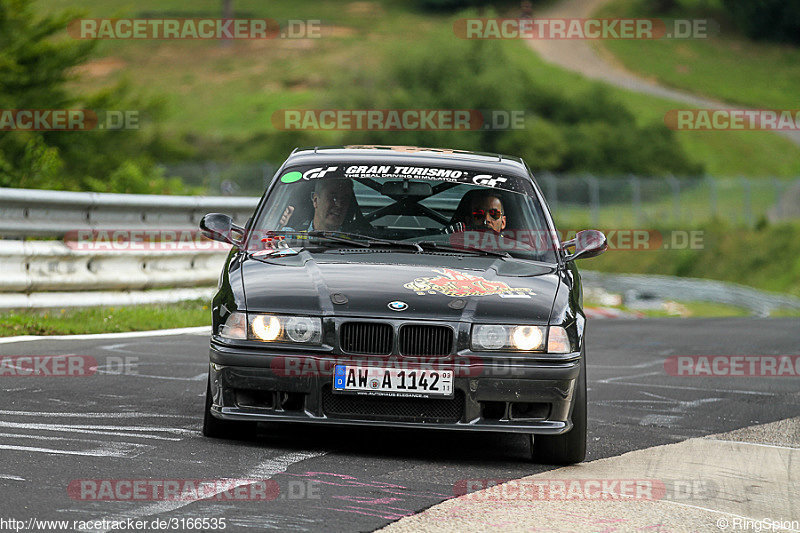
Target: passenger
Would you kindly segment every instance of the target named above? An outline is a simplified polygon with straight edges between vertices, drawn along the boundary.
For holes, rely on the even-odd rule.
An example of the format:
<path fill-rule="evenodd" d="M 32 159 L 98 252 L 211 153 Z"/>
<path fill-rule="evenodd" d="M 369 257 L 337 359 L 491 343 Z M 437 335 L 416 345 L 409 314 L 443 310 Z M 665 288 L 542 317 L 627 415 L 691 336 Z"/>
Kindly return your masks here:
<path fill-rule="evenodd" d="M 482 230 L 483 229 L 490 229 L 499 235 L 506 226 L 506 217 L 501 200 L 495 195 L 488 193 L 489 194 L 480 195 L 473 198 L 471 204 L 470 216 L 468 221 L 472 229 Z"/>

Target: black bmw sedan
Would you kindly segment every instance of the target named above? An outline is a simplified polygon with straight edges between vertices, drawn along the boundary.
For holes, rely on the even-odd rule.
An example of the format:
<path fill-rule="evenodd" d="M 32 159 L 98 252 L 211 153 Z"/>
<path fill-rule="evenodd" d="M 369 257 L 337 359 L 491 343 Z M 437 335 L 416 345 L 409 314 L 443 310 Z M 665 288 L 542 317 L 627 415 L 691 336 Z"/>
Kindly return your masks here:
<path fill-rule="evenodd" d="M 574 260 L 600 254 L 608 247 L 602 232 L 584 230 L 568 241 L 561 242 L 541 192 L 526 164 L 519 158 L 484 153 L 391 146 L 350 146 L 295 150 L 277 172 L 245 228 L 234 225 L 230 217 L 216 213 L 206 215 L 200 224 L 205 236 L 232 244 L 214 299 L 209 374 L 203 431 L 208 437 L 235 438 L 254 431 L 257 421 L 274 421 L 524 433 L 531 436 L 533 459 L 552 464 L 578 463 L 585 458 L 587 421 L 585 325 L 580 277 Z"/>

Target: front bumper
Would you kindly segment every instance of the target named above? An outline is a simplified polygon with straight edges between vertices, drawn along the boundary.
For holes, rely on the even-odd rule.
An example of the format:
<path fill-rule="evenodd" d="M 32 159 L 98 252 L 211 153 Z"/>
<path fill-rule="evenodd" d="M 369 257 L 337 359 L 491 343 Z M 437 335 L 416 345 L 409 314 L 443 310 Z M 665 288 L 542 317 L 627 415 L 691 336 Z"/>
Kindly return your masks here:
<path fill-rule="evenodd" d="M 485 355 L 462 358 L 453 363 L 455 393 L 453 399 L 420 399 L 332 394 L 331 389 L 333 365 L 352 359 L 328 354 L 287 354 L 234 347 L 212 342 L 210 353 L 210 386 L 213 400 L 211 410 L 213 417 L 229 420 L 274 421 L 444 429 L 549 434 L 559 434 L 571 430 L 572 400 L 581 365 L 580 352 L 560 356 L 558 361 L 527 361 L 490 358 Z M 287 367 L 298 371 L 287 372 Z"/>

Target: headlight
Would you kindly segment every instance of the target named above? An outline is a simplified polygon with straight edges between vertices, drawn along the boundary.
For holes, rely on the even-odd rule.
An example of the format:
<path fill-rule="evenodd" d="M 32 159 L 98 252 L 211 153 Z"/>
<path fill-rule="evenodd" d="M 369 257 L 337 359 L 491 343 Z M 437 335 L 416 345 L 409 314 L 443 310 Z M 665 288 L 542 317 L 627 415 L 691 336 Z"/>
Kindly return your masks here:
<path fill-rule="evenodd" d="M 275 316 L 261 315 L 256 315 L 251 322 L 251 330 L 257 339 L 268 342 L 275 341 L 280 335 L 282 331 L 282 325 L 279 319 Z"/>
<path fill-rule="evenodd" d="M 547 326 L 523 325 L 519 326 L 507 325 L 475 325 L 472 330 L 471 345 L 473 351 L 512 351 L 562 353 L 569 353 L 571 349 L 566 330 L 561 327 L 549 327 L 549 336 Z"/>
<path fill-rule="evenodd" d="M 517 350 L 530 351 L 535 350 L 541 347 L 544 337 L 544 333 L 541 328 L 534 326 L 517 326 L 512 330 L 511 337 L 511 343 Z"/>
<path fill-rule="evenodd" d="M 472 347 L 476 350 L 497 350 L 507 346 L 508 335 L 505 327 L 497 325 L 481 325 L 473 328 L 472 341 Z"/>
<path fill-rule="evenodd" d="M 250 339 L 266 342 L 279 342 L 321 345 L 322 331 L 321 318 L 257 314 L 250 314 Z"/>
<path fill-rule="evenodd" d="M 245 313 L 237 312 L 233 312 L 228 316 L 226 320 L 219 328 L 218 334 L 223 338 L 234 339 L 247 339 L 247 318 Z"/>

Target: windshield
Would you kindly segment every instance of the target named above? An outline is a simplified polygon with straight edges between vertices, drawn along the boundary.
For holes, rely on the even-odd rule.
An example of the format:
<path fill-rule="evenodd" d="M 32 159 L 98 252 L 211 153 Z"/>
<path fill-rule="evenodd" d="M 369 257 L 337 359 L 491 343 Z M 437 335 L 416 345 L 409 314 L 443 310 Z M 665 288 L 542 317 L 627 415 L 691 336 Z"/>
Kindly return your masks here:
<path fill-rule="evenodd" d="M 353 164 L 309 167 L 291 167 L 284 169 L 253 226 L 249 247 L 257 249 L 261 244 L 260 237 L 275 232 L 286 232 L 286 244 L 297 246 L 305 231 L 320 236 L 322 232 L 341 232 L 354 242 L 387 241 L 397 244 L 418 243 L 423 246 L 406 249 L 455 248 L 462 250 L 478 250 L 551 263 L 556 261 L 555 250 L 542 208 L 528 179 L 464 169 Z M 311 240 L 307 239 L 300 244 L 305 247 L 313 246 Z M 336 246 L 348 246 L 340 238 Z"/>

